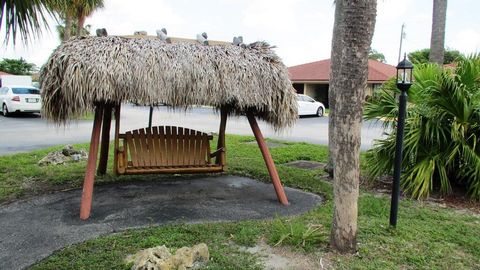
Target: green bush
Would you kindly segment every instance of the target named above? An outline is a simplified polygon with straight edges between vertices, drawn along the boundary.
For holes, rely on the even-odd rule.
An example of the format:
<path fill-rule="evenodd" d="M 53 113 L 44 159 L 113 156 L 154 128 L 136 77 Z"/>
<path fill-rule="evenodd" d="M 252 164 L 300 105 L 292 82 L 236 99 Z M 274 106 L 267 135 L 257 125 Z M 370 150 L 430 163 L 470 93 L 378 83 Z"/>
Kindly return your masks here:
<path fill-rule="evenodd" d="M 439 187 L 442 193 L 447 194 L 451 191 L 452 184 L 458 184 L 466 186 L 471 197 L 480 200 L 480 55 L 475 55 L 459 61 L 455 69 L 447 68 L 443 69 L 435 64 L 428 64 L 416 66 L 414 70 L 415 81 L 409 91 L 407 115 L 405 125 L 404 147 L 402 182 L 402 187 L 414 197 L 426 197 L 434 188 Z M 396 123 L 398 108 L 396 97 L 399 93 L 393 80 L 388 82 L 366 103 L 364 115 L 366 119 L 375 119 L 381 117 L 384 121 L 384 126 L 388 137 L 377 141 L 372 149 L 367 152 L 367 168 L 372 178 L 391 173 L 393 169 L 396 129 Z"/>

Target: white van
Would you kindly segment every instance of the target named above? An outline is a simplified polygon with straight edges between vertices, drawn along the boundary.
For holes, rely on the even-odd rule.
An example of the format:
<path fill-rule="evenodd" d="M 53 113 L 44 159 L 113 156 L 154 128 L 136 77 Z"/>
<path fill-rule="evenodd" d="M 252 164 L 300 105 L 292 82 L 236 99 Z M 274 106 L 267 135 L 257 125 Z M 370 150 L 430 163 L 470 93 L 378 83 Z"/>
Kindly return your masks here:
<path fill-rule="evenodd" d="M 30 86 L 5 86 L 0 88 L 0 106 L 3 116 L 8 116 L 12 113 L 16 112 L 31 113 L 40 113 L 41 108 L 41 104 L 40 89 Z"/>
<path fill-rule="evenodd" d="M 15 85 L 26 85 L 31 86 L 32 84 L 32 77 L 29 75 L 0 75 L 0 87 Z"/>

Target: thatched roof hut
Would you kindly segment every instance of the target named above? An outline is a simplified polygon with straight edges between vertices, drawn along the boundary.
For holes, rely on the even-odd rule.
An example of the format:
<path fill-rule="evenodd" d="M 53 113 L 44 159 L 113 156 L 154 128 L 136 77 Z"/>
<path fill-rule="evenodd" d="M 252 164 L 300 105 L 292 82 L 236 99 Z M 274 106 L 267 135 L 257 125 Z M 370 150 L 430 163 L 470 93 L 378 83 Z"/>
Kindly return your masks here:
<path fill-rule="evenodd" d="M 263 42 L 254 43 L 244 47 L 227 44 L 204 45 L 197 43 L 182 42 L 169 44 L 159 39 L 109 36 L 107 37 L 88 37 L 76 38 L 62 44 L 52 54 L 40 73 L 44 116 L 59 123 L 64 123 L 73 118 L 92 110 L 97 103 L 119 104 L 128 101 L 148 105 L 159 103 L 165 103 L 175 107 L 186 107 L 194 105 L 204 105 L 227 109 L 230 114 L 242 114 L 249 112 L 271 124 L 276 130 L 292 125 L 297 117 L 297 105 L 294 91 L 290 82 L 287 69 L 269 45 Z"/>
<path fill-rule="evenodd" d="M 98 153 L 100 152 L 97 173 L 101 175 L 106 173 L 109 153 L 111 117 L 115 112 L 115 129 L 113 170 L 115 174 L 175 173 L 221 173 L 226 171 L 226 152 L 225 131 L 228 114 L 246 114 L 273 183 L 279 202 L 288 206 L 288 201 L 272 158 L 255 118 L 262 118 L 278 130 L 293 124 L 297 117 L 297 105 L 295 92 L 289 79 L 287 69 L 269 45 L 263 42 L 254 43 L 247 46 L 217 43 L 203 42 L 210 45 L 188 42 L 168 42 L 155 38 L 106 36 L 71 39 L 57 48 L 41 71 L 41 81 L 43 104 L 43 115 L 58 123 L 65 123 L 76 116 L 95 110 L 89 153 L 81 199 L 80 218 L 87 219 L 90 215 Z M 210 141 L 214 137 L 206 133 L 188 128 L 172 126 L 152 126 L 150 122 L 148 127 L 120 133 L 120 103 L 129 101 L 147 105 L 163 103 L 176 107 L 187 108 L 194 105 L 209 105 L 221 111 L 217 146 L 215 151 L 211 152 Z"/>

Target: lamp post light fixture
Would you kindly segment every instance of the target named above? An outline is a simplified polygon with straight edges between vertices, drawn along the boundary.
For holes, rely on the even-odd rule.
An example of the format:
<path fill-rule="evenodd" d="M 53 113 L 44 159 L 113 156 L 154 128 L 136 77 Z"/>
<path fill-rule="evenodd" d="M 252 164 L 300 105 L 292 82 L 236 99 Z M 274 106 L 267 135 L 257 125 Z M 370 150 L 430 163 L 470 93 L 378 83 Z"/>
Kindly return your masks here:
<path fill-rule="evenodd" d="M 396 86 L 401 92 L 399 99 L 399 112 L 397 120 L 396 146 L 395 151 L 394 169 L 391 200 L 390 221 L 391 226 L 395 227 L 397 223 L 398 206 L 400 193 L 400 179 L 402 167 L 403 146 L 404 128 L 406 112 L 407 98 L 407 92 L 412 84 L 413 74 L 413 64 L 408 61 L 405 54 L 403 59 L 397 66 Z"/>

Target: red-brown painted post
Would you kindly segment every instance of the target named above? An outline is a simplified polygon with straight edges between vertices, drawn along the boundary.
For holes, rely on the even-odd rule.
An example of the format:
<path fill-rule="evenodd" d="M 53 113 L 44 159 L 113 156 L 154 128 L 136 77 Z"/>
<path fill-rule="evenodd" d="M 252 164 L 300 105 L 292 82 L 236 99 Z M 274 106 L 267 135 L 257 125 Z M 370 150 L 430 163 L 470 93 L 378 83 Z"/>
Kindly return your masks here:
<path fill-rule="evenodd" d="M 260 129 L 254 116 L 252 113 L 247 113 L 247 117 L 255 137 L 264 159 L 265 163 L 274 186 L 277 197 L 280 203 L 284 205 L 288 205 L 289 203 L 280 180 L 279 176 L 277 171 L 273 160 L 270 153 Z"/>
<path fill-rule="evenodd" d="M 83 220 L 89 219 L 91 207 L 92 202 L 94 181 L 95 174 L 95 170 L 97 159 L 101 127 L 103 109 L 102 105 L 97 105 L 95 109 L 95 115 L 90 143 L 89 154 L 85 176 L 82 194 L 80 210 L 80 218 Z"/>
<path fill-rule="evenodd" d="M 97 173 L 97 175 L 104 175 L 106 172 L 108 160 L 109 149 L 110 137 L 110 133 L 112 113 L 112 105 L 108 104 L 110 105 L 105 105 L 103 113 L 102 128 L 101 134 L 100 155 L 99 163 Z"/>
<path fill-rule="evenodd" d="M 118 157 L 119 141 L 120 121 L 120 114 L 121 106 L 120 104 L 115 106 L 115 111 L 114 109 L 115 117 L 115 128 L 114 147 L 114 156 L 113 173 L 116 175 L 118 175 Z"/>
<path fill-rule="evenodd" d="M 226 152 L 225 133 L 227 117 L 227 113 L 226 109 L 222 108 L 221 109 L 221 119 L 220 123 L 218 141 L 217 145 L 217 149 L 223 148 L 223 149 L 220 153 L 220 155 L 216 157 L 216 164 L 222 164 L 224 172 L 226 169 Z"/>

